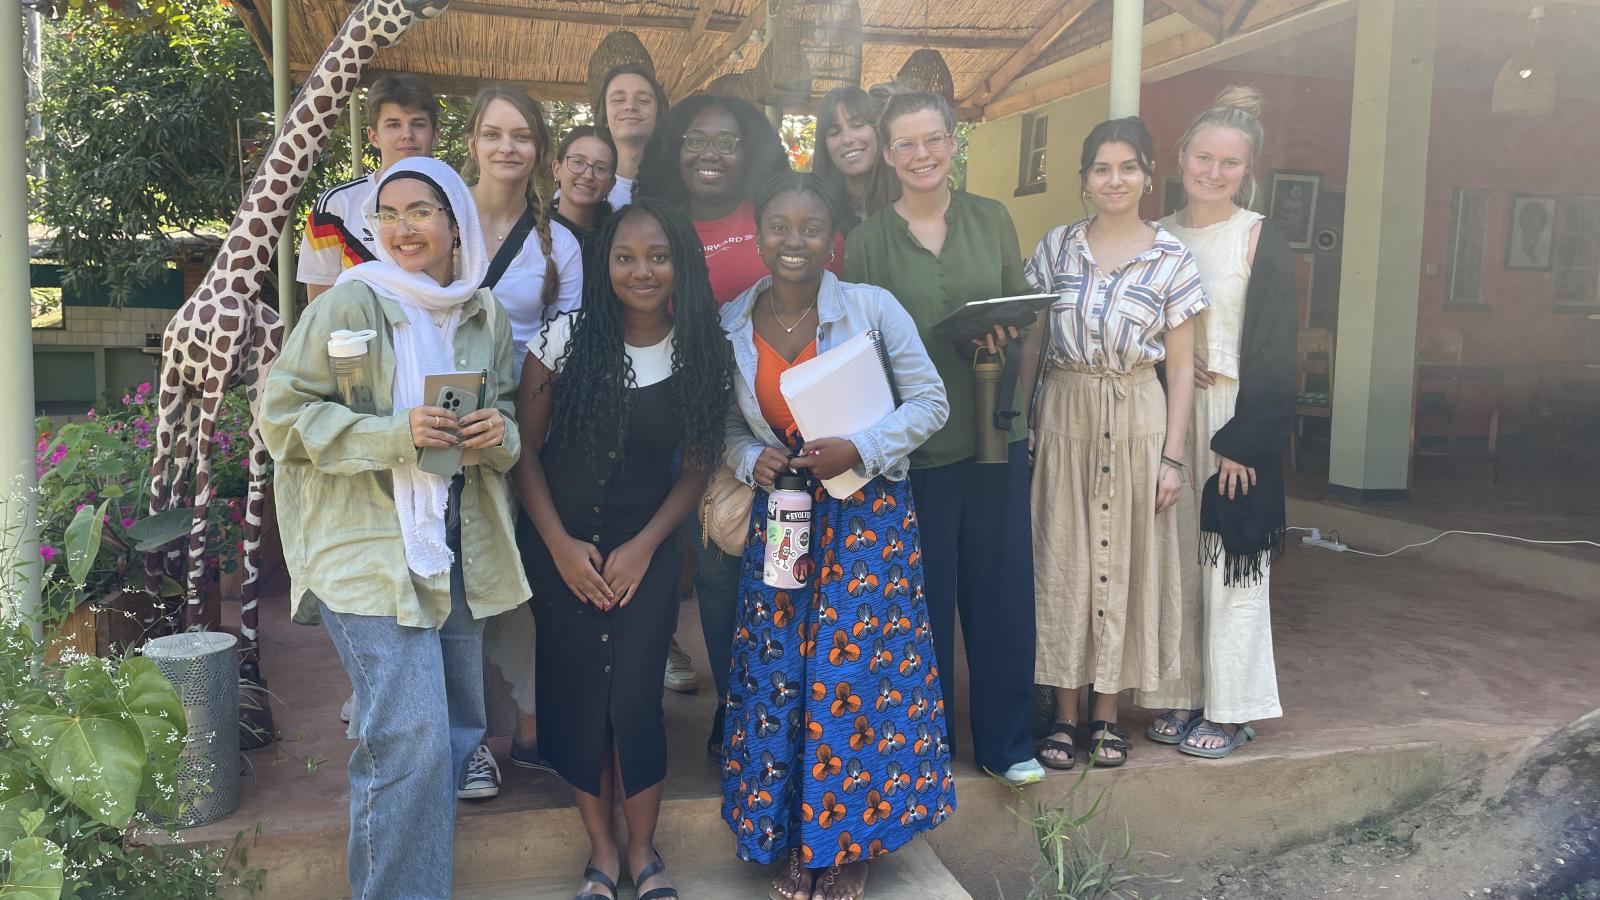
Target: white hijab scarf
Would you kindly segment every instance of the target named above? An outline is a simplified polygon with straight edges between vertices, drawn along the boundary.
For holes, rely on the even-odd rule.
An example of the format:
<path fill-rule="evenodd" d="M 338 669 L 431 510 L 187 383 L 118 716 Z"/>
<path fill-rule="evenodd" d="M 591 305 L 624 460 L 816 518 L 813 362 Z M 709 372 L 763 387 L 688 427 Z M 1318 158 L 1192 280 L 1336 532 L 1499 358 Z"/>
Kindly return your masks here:
<path fill-rule="evenodd" d="M 476 292 L 487 271 L 488 261 L 476 207 L 466 183 L 446 163 L 427 157 L 413 157 L 395 164 L 385 174 L 363 211 L 374 213 L 383 187 L 398 178 L 412 178 L 430 185 L 441 196 L 460 235 L 453 283 L 442 286 L 424 272 L 409 272 L 395 263 L 381 240 L 376 244 L 376 259 L 345 270 L 335 282 L 359 281 L 402 306 L 408 321 L 395 324 L 392 337 L 396 355 L 396 369 L 392 389 L 393 413 L 400 416 L 413 407 L 434 402 L 422 396 L 425 376 L 455 372 L 453 340 L 462 305 Z M 394 497 L 409 569 L 424 578 L 448 573 L 454 558 L 446 542 L 445 518 L 450 479 L 422 471 L 416 464 L 393 469 Z M 442 325 L 434 319 L 442 314 Z M 435 229 L 448 227 L 442 222 Z"/>

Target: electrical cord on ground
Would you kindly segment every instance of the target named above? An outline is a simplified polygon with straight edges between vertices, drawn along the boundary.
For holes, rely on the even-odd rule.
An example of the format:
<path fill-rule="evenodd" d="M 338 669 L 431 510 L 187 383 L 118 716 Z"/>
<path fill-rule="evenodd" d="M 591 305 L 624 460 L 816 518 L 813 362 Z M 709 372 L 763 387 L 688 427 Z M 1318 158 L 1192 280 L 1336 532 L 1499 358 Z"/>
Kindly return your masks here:
<path fill-rule="evenodd" d="M 1430 545 L 1449 535 L 1460 535 L 1495 538 L 1536 545 L 1565 545 L 1569 546 L 1584 545 L 1600 549 L 1600 542 L 1580 539 L 1558 540 L 1536 539 L 1490 532 L 1455 530 L 1444 531 L 1427 540 L 1408 544 L 1387 552 L 1379 553 L 1354 549 L 1343 543 L 1337 531 L 1330 531 L 1325 538 L 1318 528 L 1299 526 L 1287 526 L 1286 531 L 1305 531 L 1309 535 L 1301 541 L 1307 546 L 1319 546 L 1339 552 L 1348 552 L 1374 558 L 1388 558 L 1406 551 Z"/>

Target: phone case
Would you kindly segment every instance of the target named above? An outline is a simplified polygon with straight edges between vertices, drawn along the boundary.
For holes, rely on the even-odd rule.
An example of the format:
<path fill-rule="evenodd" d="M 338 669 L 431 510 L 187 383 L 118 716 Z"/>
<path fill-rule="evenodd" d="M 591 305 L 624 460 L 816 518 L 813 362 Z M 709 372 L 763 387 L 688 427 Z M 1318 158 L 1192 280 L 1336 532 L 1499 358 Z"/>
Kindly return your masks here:
<path fill-rule="evenodd" d="M 444 477 L 452 477 L 461 469 L 463 450 L 456 448 L 443 448 L 425 447 L 419 452 L 418 465 L 424 471 Z M 459 419 L 478 409 L 478 398 L 476 394 L 451 385 L 440 388 L 435 405 L 448 409 Z"/>

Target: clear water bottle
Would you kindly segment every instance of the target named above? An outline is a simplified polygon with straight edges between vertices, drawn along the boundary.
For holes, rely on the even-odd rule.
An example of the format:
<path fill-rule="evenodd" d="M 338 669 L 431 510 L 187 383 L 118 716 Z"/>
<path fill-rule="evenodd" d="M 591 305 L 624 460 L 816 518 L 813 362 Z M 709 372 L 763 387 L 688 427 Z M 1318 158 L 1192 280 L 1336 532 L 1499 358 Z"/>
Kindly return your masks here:
<path fill-rule="evenodd" d="M 354 412 L 365 414 L 375 414 L 377 410 L 373 400 L 372 386 L 368 370 L 368 344 L 376 335 L 376 330 L 367 329 L 358 331 L 337 330 L 330 333 L 327 350 L 336 385 L 342 402 Z"/>
<path fill-rule="evenodd" d="M 783 589 L 803 588 L 809 581 L 814 567 L 811 551 L 813 501 L 806 478 L 791 470 L 778 475 L 768 496 L 763 581 L 767 586 Z"/>

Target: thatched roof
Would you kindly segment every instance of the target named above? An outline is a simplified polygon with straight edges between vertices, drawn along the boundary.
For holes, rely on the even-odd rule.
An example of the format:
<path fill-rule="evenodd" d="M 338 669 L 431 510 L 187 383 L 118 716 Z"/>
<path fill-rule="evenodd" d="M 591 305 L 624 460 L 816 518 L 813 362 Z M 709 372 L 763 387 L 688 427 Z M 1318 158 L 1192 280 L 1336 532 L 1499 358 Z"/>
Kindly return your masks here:
<path fill-rule="evenodd" d="M 605 35 L 621 26 L 639 34 L 674 98 L 684 96 L 722 74 L 753 68 L 759 55 L 759 36 L 769 0 L 647 0 L 628 4 L 600 0 L 455 0 L 439 19 L 417 25 L 400 45 L 379 52 L 369 72 L 409 71 L 426 76 L 444 93 L 469 94 L 487 82 L 520 84 L 538 99 L 586 100 L 586 69 L 592 51 Z M 925 45 L 940 51 L 952 72 L 957 99 L 972 116 L 1020 76 L 1065 54 L 1109 41 L 1111 0 L 861 0 L 864 86 L 891 79 L 913 51 Z M 1268 6 L 1281 16 L 1283 9 L 1315 4 L 1314 0 L 1147 0 L 1147 20 L 1177 13 L 1217 37 L 1254 25 Z M 311 68 L 352 6 L 349 0 L 289 0 L 291 74 L 300 78 Z M 238 12 L 265 55 L 269 54 L 270 4 L 265 0 L 238 0 Z M 817 4 L 826 0 L 786 0 Z"/>

